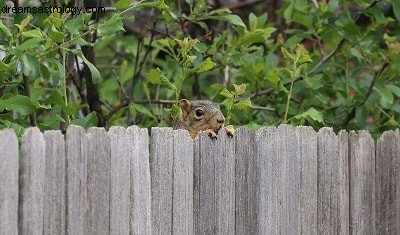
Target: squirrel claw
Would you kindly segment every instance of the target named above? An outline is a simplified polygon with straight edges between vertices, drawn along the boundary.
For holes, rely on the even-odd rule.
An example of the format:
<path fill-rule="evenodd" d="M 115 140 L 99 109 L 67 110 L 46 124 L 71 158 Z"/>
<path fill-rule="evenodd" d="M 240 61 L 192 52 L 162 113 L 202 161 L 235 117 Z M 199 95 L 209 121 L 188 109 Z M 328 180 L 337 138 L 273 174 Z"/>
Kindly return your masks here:
<path fill-rule="evenodd" d="M 204 131 L 207 132 L 210 138 L 214 139 L 215 141 L 217 138 L 217 133 L 216 133 L 211 129 L 206 130 Z"/>
<path fill-rule="evenodd" d="M 228 136 L 232 138 L 233 136 L 235 131 L 232 125 L 229 125 L 224 127 L 225 131 L 226 132 Z"/>

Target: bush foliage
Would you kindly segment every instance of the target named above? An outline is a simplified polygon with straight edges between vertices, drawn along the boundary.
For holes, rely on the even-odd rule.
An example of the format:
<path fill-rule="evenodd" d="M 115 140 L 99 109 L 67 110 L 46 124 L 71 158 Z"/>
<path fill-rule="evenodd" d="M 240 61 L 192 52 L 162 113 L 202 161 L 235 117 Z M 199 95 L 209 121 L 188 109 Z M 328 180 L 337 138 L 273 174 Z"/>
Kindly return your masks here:
<path fill-rule="evenodd" d="M 226 8 L 212 7 L 203 0 L 174 1 L 170 0 L 138 1 L 120 0 L 105 14 L 85 13 L 74 15 L 66 13 L 1 13 L 0 36 L 0 128 L 14 128 L 19 134 L 28 126 L 39 126 L 42 130 L 53 129 L 64 130 L 70 123 L 85 127 L 100 126 L 109 127 L 115 125 L 172 126 L 178 112 L 178 102 L 179 98 L 198 99 L 209 99 L 221 104 L 230 124 L 237 125 L 246 125 L 254 129 L 262 126 L 286 123 L 294 125 L 310 125 L 317 129 L 324 126 L 329 126 L 335 129 L 367 129 L 374 133 L 399 127 L 400 113 L 400 36 L 399 32 L 400 6 L 399 1 L 333 0 L 328 1 L 288 0 L 282 1 L 275 18 L 271 20 L 262 7 L 254 7 L 249 15 L 238 9 L 234 12 Z M 82 1 L 42 3 L 41 5 L 78 6 Z M 11 2 L 0 1 L 2 8 Z"/>

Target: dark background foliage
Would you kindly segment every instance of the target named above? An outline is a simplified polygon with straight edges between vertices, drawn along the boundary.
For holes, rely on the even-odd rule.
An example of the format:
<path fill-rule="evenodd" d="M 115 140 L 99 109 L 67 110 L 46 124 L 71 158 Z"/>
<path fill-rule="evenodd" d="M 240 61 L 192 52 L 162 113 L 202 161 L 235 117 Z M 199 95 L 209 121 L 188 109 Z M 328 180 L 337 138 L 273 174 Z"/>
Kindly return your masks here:
<path fill-rule="evenodd" d="M 18 13 L 2 12 L 0 28 L 0 128 L 13 128 L 19 134 L 28 126 L 39 126 L 42 130 L 53 129 L 65 130 L 68 125 L 75 124 L 87 127 L 96 126 L 109 127 L 114 125 L 165 126 L 172 126 L 178 112 L 177 103 L 180 98 L 197 99 L 208 99 L 221 103 L 228 122 L 234 125 L 245 125 L 255 129 L 262 126 L 286 123 L 297 125 L 310 125 L 317 129 L 325 125 L 337 129 L 366 129 L 377 135 L 385 130 L 399 127 L 400 111 L 400 37 L 399 33 L 400 5 L 397 1 L 334 0 L 324 1 L 290 0 L 264 1 L 255 0 L 237 1 L 217 0 L 211 1 L 171 0 L 143 1 L 121 0 L 116 2 L 98 1 L 2 1 L 0 6 L 40 7 L 103 7 L 96 13 L 86 14 L 22 12 Z"/>

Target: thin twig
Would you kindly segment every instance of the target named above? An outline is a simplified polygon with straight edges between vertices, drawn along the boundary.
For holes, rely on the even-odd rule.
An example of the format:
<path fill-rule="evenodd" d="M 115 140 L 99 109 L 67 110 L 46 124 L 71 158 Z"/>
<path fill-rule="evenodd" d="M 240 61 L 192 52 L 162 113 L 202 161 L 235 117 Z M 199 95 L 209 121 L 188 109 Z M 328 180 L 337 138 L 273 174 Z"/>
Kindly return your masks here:
<path fill-rule="evenodd" d="M 359 103 L 356 102 L 353 106 L 350 111 L 346 116 L 345 120 L 343 122 L 342 127 L 344 127 L 348 125 L 349 123 L 355 116 L 356 107 L 359 107 L 364 105 L 372 93 L 374 85 L 376 81 L 386 70 L 389 65 L 389 63 L 387 62 L 385 62 L 379 71 L 375 73 L 375 75 L 368 88 L 364 96 L 364 99 Z"/>

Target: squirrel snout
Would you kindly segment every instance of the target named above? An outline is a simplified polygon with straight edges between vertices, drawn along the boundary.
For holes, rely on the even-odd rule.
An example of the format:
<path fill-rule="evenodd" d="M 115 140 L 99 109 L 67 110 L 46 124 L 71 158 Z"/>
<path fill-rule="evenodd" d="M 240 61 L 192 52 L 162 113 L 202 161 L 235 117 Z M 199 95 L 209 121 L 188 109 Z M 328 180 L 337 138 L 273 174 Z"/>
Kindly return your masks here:
<path fill-rule="evenodd" d="M 222 116 L 223 117 L 218 117 L 217 120 L 218 123 L 223 124 L 225 120 L 226 119 Z"/>

